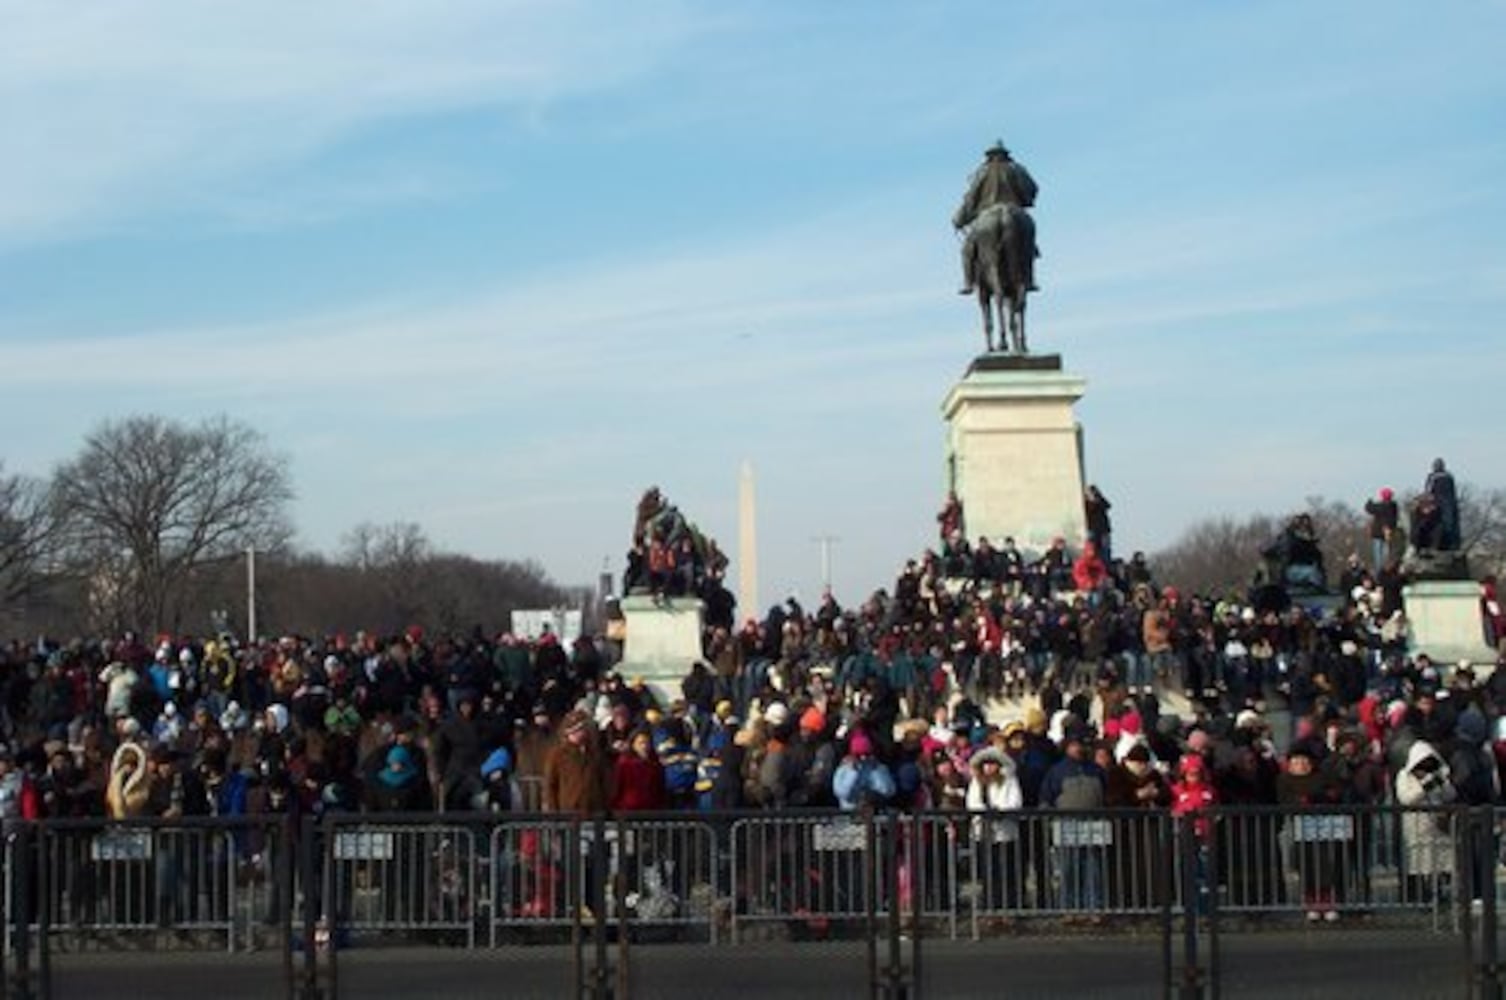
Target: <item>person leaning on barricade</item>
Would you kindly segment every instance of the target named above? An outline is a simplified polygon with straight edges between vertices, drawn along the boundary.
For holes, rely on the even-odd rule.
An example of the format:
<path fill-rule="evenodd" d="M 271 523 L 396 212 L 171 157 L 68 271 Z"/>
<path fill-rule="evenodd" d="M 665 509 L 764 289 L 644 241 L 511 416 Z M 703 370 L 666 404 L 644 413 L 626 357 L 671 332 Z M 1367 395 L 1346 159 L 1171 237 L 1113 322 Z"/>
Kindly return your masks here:
<path fill-rule="evenodd" d="M 1091 821 L 1075 818 L 1052 820 L 1053 850 L 1060 880 L 1060 907 L 1067 912 L 1069 921 L 1087 916 L 1096 921 L 1103 904 L 1102 861 Z M 1089 749 L 1090 730 L 1081 722 L 1070 718 L 1063 726 L 1062 757 L 1046 774 L 1041 785 L 1041 804 L 1043 808 L 1067 812 L 1090 812 L 1104 808 L 1104 775 L 1092 758 Z"/>

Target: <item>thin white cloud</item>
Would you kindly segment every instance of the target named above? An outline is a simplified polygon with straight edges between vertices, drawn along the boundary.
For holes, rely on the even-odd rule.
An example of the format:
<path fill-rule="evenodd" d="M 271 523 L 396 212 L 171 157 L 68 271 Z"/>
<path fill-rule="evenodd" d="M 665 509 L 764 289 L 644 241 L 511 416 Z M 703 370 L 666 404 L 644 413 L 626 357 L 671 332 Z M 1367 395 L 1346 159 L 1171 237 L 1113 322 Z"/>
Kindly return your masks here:
<path fill-rule="evenodd" d="M 442 5 L 418 0 L 337 0 L 316 4 L 274 0 L 242 5 L 125 0 L 104 4 L 37 4 L 22 0 L 0 0 L 0 119 L 6 127 L 6 155 L 0 161 L 0 246 L 86 233 L 124 222 L 189 190 L 203 195 L 251 168 L 296 161 L 378 122 L 429 113 L 488 107 L 517 112 L 538 122 L 539 110 L 563 99 L 611 87 L 646 71 L 701 30 L 706 21 L 677 0 L 650 0 L 625 6 L 574 0 L 450 0 Z"/>

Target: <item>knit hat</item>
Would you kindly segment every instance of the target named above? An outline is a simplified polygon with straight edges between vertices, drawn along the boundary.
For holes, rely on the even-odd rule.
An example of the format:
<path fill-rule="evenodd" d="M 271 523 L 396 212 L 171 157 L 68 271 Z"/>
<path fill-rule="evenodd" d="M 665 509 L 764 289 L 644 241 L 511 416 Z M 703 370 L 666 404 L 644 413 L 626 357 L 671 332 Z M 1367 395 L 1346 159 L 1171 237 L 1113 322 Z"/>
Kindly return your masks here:
<path fill-rule="evenodd" d="M 1193 774 L 1203 775 L 1206 771 L 1206 763 L 1200 755 L 1193 753 L 1185 754 L 1180 760 L 1178 767 L 1179 773 L 1185 776 Z"/>
<path fill-rule="evenodd" d="M 804 733 L 818 734 L 825 730 L 826 724 L 825 716 L 816 706 L 811 706 L 802 713 L 799 722 L 799 730 Z"/>
<path fill-rule="evenodd" d="M 585 712 L 577 709 L 566 714 L 561 723 L 561 731 L 567 735 L 575 732 L 585 730 L 588 724 L 588 718 Z"/>
<path fill-rule="evenodd" d="M 781 702 L 773 702 L 764 710 L 764 719 L 772 726 L 778 727 L 787 722 L 790 714 L 788 706 Z"/>
<path fill-rule="evenodd" d="M 378 779 L 389 787 L 399 787 L 407 784 L 417 776 L 411 753 L 405 746 L 394 746 L 388 752 L 385 759 L 386 765 L 378 775 Z"/>
<path fill-rule="evenodd" d="M 1043 710 L 1038 706 L 1032 705 L 1026 711 L 1024 717 L 1024 727 L 1027 732 L 1039 735 L 1045 734 L 1047 727 L 1047 719 Z"/>
<path fill-rule="evenodd" d="M 506 747 L 498 747 L 487 757 L 481 766 L 481 774 L 484 779 L 489 779 L 493 774 L 510 772 L 512 765 L 511 755 Z"/>
<path fill-rule="evenodd" d="M 989 747 L 976 753 L 969 758 L 969 766 L 975 770 L 985 763 L 993 763 L 1004 769 L 1010 764 L 1005 752 L 993 747 Z"/>
<path fill-rule="evenodd" d="M 849 742 L 849 752 L 856 757 L 872 756 L 874 750 L 873 742 L 864 730 L 856 729 L 852 732 Z"/>
<path fill-rule="evenodd" d="M 917 719 L 909 719 L 895 724 L 893 734 L 896 740 L 903 742 L 907 737 L 917 740 L 923 739 L 927 733 L 929 728 L 923 720 Z"/>

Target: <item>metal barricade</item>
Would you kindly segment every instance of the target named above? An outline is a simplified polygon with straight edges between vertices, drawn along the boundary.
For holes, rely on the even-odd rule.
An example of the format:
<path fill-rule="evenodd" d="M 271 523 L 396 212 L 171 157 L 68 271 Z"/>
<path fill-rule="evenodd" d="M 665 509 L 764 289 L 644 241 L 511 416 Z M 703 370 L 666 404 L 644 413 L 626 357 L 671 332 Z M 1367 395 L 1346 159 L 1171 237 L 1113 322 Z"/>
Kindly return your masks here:
<path fill-rule="evenodd" d="M 490 946 L 497 947 L 508 930 L 572 926 L 580 919 L 583 902 L 585 858 L 581 826 L 576 820 L 541 818 L 506 822 L 492 830 L 488 852 L 491 911 Z"/>
<path fill-rule="evenodd" d="M 234 952 L 238 943 L 237 831 L 211 825 L 167 825 L 53 823 L 39 829 L 41 840 L 33 883 L 35 927 L 45 926 L 50 937 L 69 938 L 166 934 L 191 940 L 194 935 L 224 936 L 224 949 Z"/>
<path fill-rule="evenodd" d="M 1219 909 L 1232 914 L 1304 913 L 1318 918 L 1348 910 L 1377 914 L 1398 913 L 1427 914 L 1436 930 L 1447 920 L 1451 887 L 1456 883 L 1456 852 L 1461 837 L 1460 812 L 1443 808 L 1333 807 L 1317 809 L 1229 808 L 1217 811 L 1212 846 Z"/>
<path fill-rule="evenodd" d="M 969 839 L 970 820 L 963 814 L 926 814 L 912 817 L 901 817 L 896 824 L 897 852 L 896 859 L 900 912 L 922 920 L 933 921 L 945 928 L 945 936 L 955 939 L 958 933 L 963 871 L 962 861 Z"/>
<path fill-rule="evenodd" d="M 1024 917 L 1045 916 L 1066 918 L 1152 915 L 1162 912 L 1174 893 L 1175 872 L 1169 861 L 1171 827 L 1166 814 L 1156 811 L 1126 811 L 1065 814 L 1033 811 L 1017 813 L 982 813 L 970 817 L 963 851 L 969 880 L 964 896 L 971 916 L 971 934 Z"/>
<path fill-rule="evenodd" d="M 709 824 L 691 820 L 621 818 L 616 825 L 616 837 L 610 857 L 611 872 L 618 890 L 614 897 L 630 925 L 688 929 L 704 926 L 707 942 L 716 942 L 718 917 L 725 910 L 717 890 L 719 867 L 715 833 Z"/>
<path fill-rule="evenodd" d="M 327 926 L 361 934 L 411 934 L 429 932 L 450 932 L 462 935 L 467 947 L 474 947 L 478 911 L 483 902 L 478 895 L 478 862 L 475 832 L 467 826 L 376 821 L 370 822 L 328 822 L 324 828 L 323 916 Z"/>
<path fill-rule="evenodd" d="M 731 939 L 736 944 L 745 926 L 765 922 L 797 922 L 814 931 L 824 933 L 832 921 L 870 920 L 887 912 L 886 882 L 879 877 L 879 835 L 886 818 L 849 814 L 808 816 L 795 814 L 738 820 L 732 826 L 732 894 Z"/>

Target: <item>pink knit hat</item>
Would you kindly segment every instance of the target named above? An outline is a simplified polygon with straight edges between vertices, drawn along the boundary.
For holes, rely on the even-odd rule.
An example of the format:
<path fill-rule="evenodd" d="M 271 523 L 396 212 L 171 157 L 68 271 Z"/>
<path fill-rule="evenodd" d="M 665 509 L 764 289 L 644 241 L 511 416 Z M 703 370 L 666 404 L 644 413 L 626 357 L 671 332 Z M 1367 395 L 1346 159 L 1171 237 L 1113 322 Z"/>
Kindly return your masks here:
<path fill-rule="evenodd" d="M 874 748 L 871 738 L 861 729 L 857 729 L 852 732 L 849 742 L 849 750 L 852 755 L 858 757 L 869 756 L 873 754 Z"/>

